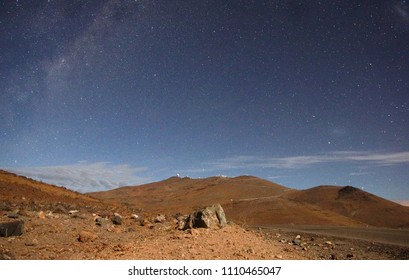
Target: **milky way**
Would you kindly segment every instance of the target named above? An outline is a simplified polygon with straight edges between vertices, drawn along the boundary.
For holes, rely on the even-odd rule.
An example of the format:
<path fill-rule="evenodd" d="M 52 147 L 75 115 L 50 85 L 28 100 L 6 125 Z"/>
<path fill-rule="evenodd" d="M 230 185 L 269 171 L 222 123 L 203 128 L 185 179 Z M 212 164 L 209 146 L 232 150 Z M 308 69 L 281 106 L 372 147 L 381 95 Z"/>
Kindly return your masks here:
<path fill-rule="evenodd" d="M 390 199 L 409 199 L 409 4 L 405 1 L 228 1 L 3 1 L 0 5 L 0 168 L 5 169 L 82 191 L 111 188 L 125 184 L 134 184 L 163 179 L 178 173 L 184 176 L 203 177 L 221 174 L 231 176 L 251 174 L 294 188 L 306 188 L 321 184 L 353 185 Z"/>

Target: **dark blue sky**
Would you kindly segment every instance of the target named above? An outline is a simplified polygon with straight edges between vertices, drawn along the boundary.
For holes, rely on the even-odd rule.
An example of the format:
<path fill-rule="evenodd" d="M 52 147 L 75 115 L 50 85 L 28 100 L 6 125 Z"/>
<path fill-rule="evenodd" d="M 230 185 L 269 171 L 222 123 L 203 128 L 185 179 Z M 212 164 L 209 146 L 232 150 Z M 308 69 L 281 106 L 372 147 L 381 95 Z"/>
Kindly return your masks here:
<path fill-rule="evenodd" d="M 164 179 L 178 173 L 182 176 L 203 177 L 220 174 L 231 176 L 251 174 L 294 188 L 306 188 L 321 184 L 353 185 L 389 199 L 409 199 L 409 3 L 405 1 L 306 1 L 284 0 L 256 1 L 137 1 L 56 1 L 20 1 L 1 1 L 0 15 L 0 167 L 9 170 L 82 191 L 97 190 Z"/>

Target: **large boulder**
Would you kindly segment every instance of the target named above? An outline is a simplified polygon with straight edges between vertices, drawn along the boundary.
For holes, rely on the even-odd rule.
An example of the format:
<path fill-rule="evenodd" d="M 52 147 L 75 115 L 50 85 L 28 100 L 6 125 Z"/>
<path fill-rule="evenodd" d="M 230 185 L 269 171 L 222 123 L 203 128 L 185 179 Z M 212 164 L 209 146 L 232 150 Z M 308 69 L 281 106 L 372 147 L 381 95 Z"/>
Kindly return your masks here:
<path fill-rule="evenodd" d="M 24 221 L 18 220 L 19 221 L 5 222 L 1 222 L 0 225 L 0 237 L 19 236 L 23 234 L 24 232 Z"/>
<path fill-rule="evenodd" d="M 224 211 L 220 204 L 216 204 L 214 205 L 197 210 L 190 214 L 184 226 L 184 229 L 193 228 L 221 228 L 225 227 L 227 223 Z"/>

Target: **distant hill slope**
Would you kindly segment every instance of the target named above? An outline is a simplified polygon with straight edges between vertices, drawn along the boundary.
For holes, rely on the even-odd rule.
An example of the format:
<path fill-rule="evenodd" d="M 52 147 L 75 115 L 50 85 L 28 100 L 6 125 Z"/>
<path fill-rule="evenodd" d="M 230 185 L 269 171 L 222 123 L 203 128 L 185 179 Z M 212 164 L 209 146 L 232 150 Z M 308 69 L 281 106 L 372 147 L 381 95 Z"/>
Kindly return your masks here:
<path fill-rule="evenodd" d="M 8 172 L 0 170 L 0 207 L 5 208 L 13 204 L 17 205 L 21 208 L 28 207 L 34 207 L 34 205 L 49 205 L 62 204 L 76 206 L 98 206 L 102 203 L 98 199 L 90 197 L 90 196 L 74 192 L 63 187 L 59 187 L 44 183 Z"/>
<path fill-rule="evenodd" d="M 179 212 L 184 213 L 199 207 L 215 203 L 227 204 L 234 200 L 241 199 L 275 196 L 289 190 L 288 188 L 253 176 L 241 176 L 236 178 L 218 177 L 211 177 L 203 179 L 197 179 L 173 177 L 166 180 L 139 186 L 123 187 L 109 191 L 89 193 L 89 195 L 102 200 L 112 202 L 121 202 L 133 207 L 140 208 L 147 211 L 159 211 L 173 213 Z"/>
<path fill-rule="evenodd" d="M 186 213 L 198 207 L 215 203 L 221 203 L 228 217 L 236 222 L 252 225 L 303 224 L 352 226 L 370 226 L 398 228 L 402 227 L 409 228 L 409 208 L 352 187 L 321 186 L 305 190 L 295 190 L 252 176 L 241 176 L 233 178 L 215 177 L 199 179 L 172 177 L 166 180 L 139 186 L 125 187 L 103 192 L 88 193 L 91 196 L 109 202 L 121 203 L 150 212 L 161 212 L 172 214 L 179 212 Z"/>
<path fill-rule="evenodd" d="M 328 211 L 334 212 L 357 221 L 365 223 L 372 226 L 385 227 L 402 227 L 409 228 L 409 208 L 350 186 L 343 187 L 335 186 L 320 186 L 313 188 L 284 194 L 282 198 L 293 202 L 302 203 L 307 203 L 311 205 L 317 206 Z"/>

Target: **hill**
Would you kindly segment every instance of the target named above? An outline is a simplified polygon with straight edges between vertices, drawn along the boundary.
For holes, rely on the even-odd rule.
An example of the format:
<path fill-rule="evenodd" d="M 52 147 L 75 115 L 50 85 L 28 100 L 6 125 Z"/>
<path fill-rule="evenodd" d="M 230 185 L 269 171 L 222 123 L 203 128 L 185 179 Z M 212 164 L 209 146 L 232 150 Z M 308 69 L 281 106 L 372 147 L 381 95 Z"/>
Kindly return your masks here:
<path fill-rule="evenodd" d="M 90 196 L 109 202 L 119 203 L 120 202 L 129 206 L 152 212 L 181 213 L 186 213 L 199 207 L 218 203 L 225 205 L 239 199 L 247 199 L 263 197 L 275 196 L 289 190 L 288 188 L 253 176 L 240 176 L 235 178 L 221 177 L 211 177 L 203 179 L 197 179 L 173 177 L 163 181 L 137 186 L 130 186 L 102 192 L 89 193 Z"/>
<path fill-rule="evenodd" d="M 198 207 L 215 203 L 221 203 L 228 217 L 238 223 L 260 226 L 286 224 L 303 224 L 353 226 L 368 226 L 399 228 L 409 228 L 409 208 L 400 205 L 352 187 L 321 186 L 305 190 L 295 190 L 252 176 L 240 176 L 235 178 L 215 177 L 196 179 L 172 177 L 166 180 L 139 186 L 129 186 L 103 192 L 89 193 L 90 196 L 113 203 L 121 202 L 131 207 L 139 208 L 149 212 L 180 213 L 186 213 Z"/>
<path fill-rule="evenodd" d="M 409 228 L 409 208 L 388 200 L 382 198 L 354 187 L 348 186 L 343 187 L 335 186 L 320 186 L 310 189 L 286 194 L 282 197 L 296 203 L 307 203 L 311 205 L 317 206 L 325 210 L 334 212 L 344 216 L 369 225 L 378 227 Z"/>
<path fill-rule="evenodd" d="M 105 206 L 105 204 L 97 199 L 90 196 L 69 190 L 64 187 L 60 187 L 44 183 L 28 178 L 11 173 L 6 171 L 0 170 L 0 210 L 7 211 L 7 209 L 16 208 L 12 205 L 18 206 L 19 209 L 28 209 L 35 210 L 41 208 L 53 209 L 59 205 L 66 207 L 67 209 L 86 208 L 100 208 Z"/>

